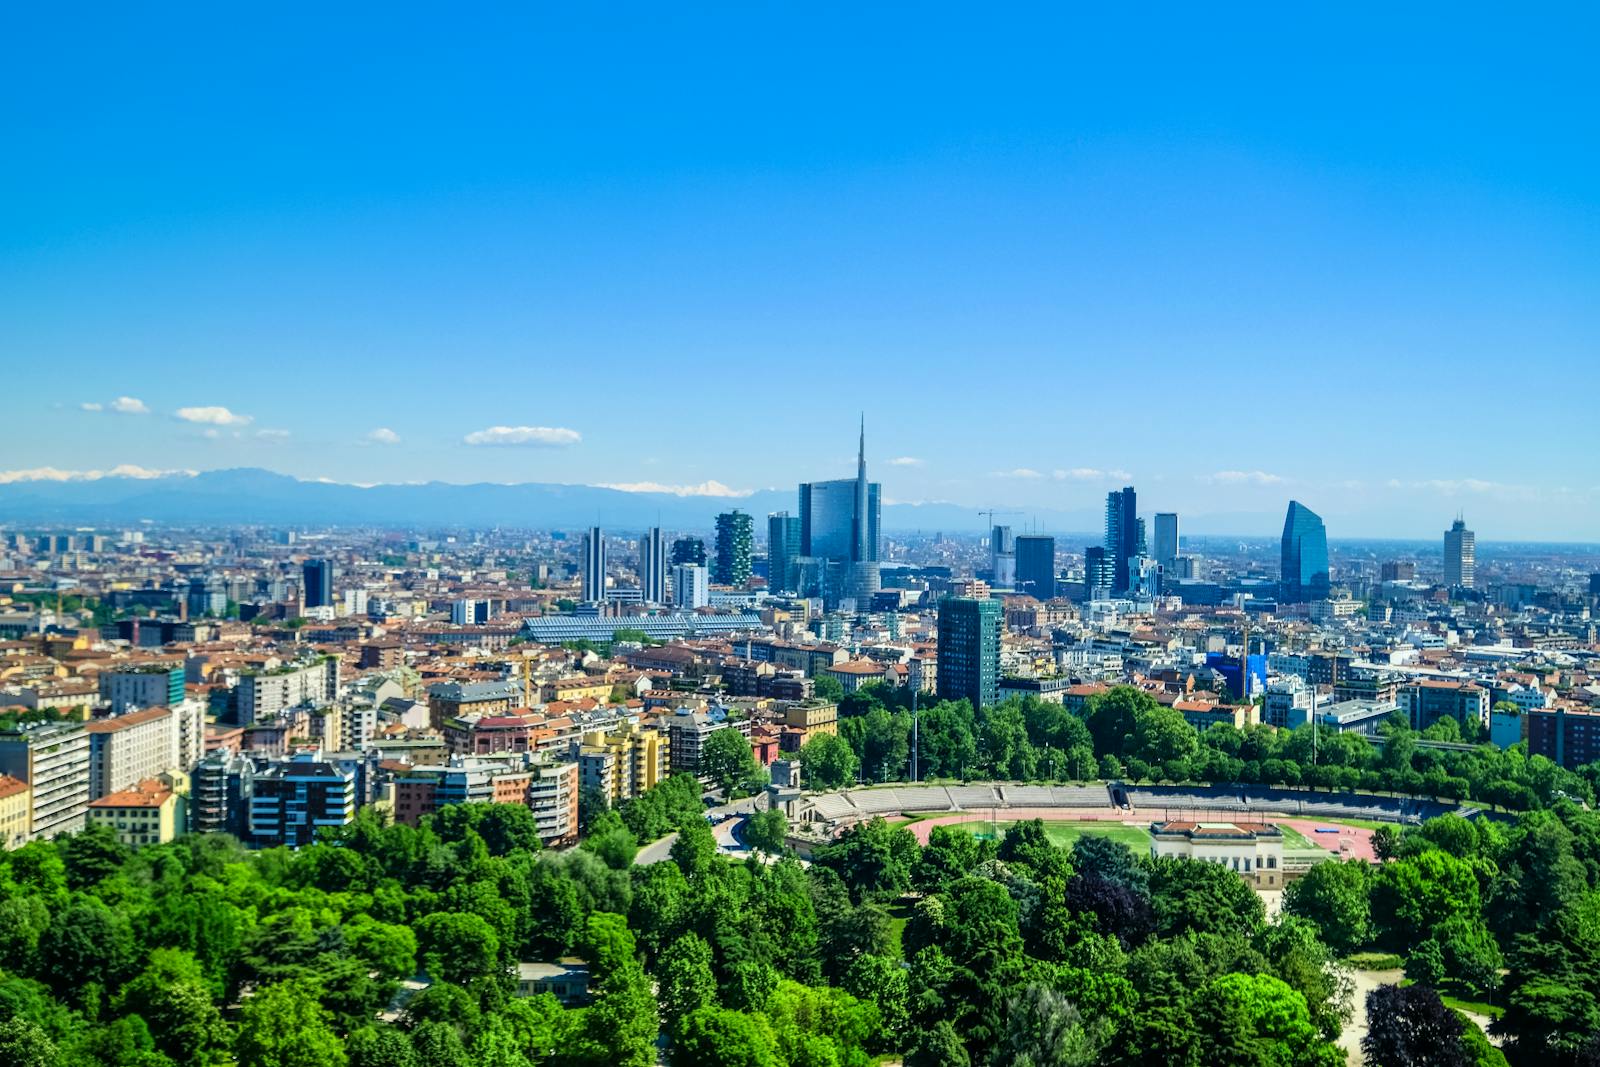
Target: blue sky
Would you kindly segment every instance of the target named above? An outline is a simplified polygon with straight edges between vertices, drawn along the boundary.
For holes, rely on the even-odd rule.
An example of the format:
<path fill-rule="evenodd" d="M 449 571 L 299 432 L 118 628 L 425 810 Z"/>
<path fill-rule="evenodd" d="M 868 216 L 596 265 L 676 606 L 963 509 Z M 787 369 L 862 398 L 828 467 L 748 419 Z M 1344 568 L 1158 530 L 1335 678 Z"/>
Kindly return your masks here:
<path fill-rule="evenodd" d="M 1600 502 L 1592 429 L 1600 363 L 1600 124 L 1594 8 L 1547 8 L 1536 18 L 1464 6 L 1291 14 L 1280 7 L 1143 7 L 1130 17 L 1043 7 L 734 5 L 697 12 L 655 7 L 455 13 L 387 6 L 248 11 L 175 6 L 68 16 L 17 10 L 0 39 L 0 351 L 8 432 L 0 437 L 0 472 L 259 467 L 343 481 L 555 481 L 742 491 L 849 473 L 857 413 L 867 410 L 871 456 L 888 498 L 1083 510 L 1129 479 L 1150 511 L 1278 516 L 1291 495 L 1324 513 L 1336 534 L 1432 536 L 1462 507 L 1482 537 L 1593 539 Z"/>

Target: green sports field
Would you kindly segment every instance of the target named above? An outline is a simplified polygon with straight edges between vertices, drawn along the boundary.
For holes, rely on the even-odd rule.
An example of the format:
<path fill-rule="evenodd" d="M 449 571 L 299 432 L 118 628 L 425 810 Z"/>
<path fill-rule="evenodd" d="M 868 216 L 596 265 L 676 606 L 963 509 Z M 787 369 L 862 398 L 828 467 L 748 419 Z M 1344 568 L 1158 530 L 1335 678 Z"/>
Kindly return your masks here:
<path fill-rule="evenodd" d="M 1150 835 L 1144 828 L 1111 821 L 1078 820 L 1074 821 L 1044 821 L 1046 836 L 1057 846 L 1070 847 L 1081 835 L 1090 834 L 1108 837 L 1123 843 L 1140 854 L 1148 852 L 1150 845 Z M 1006 821 L 992 823 L 987 820 L 954 824 L 976 835 L 988 837 L 995 836 L 996 830 L 1001 835 L 1015 823 Z"/>

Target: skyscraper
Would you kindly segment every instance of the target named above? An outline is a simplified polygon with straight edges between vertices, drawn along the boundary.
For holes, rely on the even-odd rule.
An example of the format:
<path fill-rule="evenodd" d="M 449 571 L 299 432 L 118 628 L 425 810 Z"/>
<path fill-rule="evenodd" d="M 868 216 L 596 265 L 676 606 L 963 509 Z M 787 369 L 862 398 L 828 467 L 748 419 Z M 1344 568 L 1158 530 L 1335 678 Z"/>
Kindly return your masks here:
<path fill-rule="evenodd" d="M 946 597 L 940 601 L 938 616 L 937 675 L 937 694 L 940 700 L 969 700 L 975 709 L 996 703 L 999 697 L 1001 604 L 999 600 Z"/>
<path fill-rule="evenodd" d="M 580 576 L 581 600 L 586 603 L 602 602 L 606 599 L 605 583 L 606 569 L 606 560 L 604 536 L 600 527 L 596 526 L 588 529 L 583 538 Z"/>
<path fill-rule="evenodd" d="M 1055 540 L 1053 536 L 1043 535 L 1020 535 L 1015 540 L 1015 586 L 1018 591 L 1027 593 L 1041 600 L 1048 600 L 1056 596 L 1055 581 Z"/>
<path fill-rule="evenodd" d="M 1091 601 L 1107 599 L 1112 595 L 1111 591 L 1114 578 L 1114 566 L 1104 546 L 1088 546 L 1085 550 L 1085 599 Z"/>
<path fill-rule="evenodd" d="M 706 552 L 704 540 L 696 537 L 686 536 L 675 539 L 672 549 L 670 562 L 673 567 L 682 564 L 691 564 L 702 565 L 706 564 Z"/>
<path fill-rule="evenodd" d="M 1179 552 L 1179 518 L 1177 513 L 1162 512 L 1156 514 L 1154 520 L 1154 559 L 1162 567 L 1164 572 L 1173 572 Z"/>
<path fill-rule="evenodd" d="M 1135 489 L 1130 486 L 1108 494 L 1106 507 L 1104 548 L 1112 569 L 1111 593 L 1116 597 L 1128 592 L 1130 582 L 1129 561 L 1140 552 L 1141 531 L 1137 516 L 1137 502 Z"/>
<path fill-rule="evenodd" d="M 768 579 L 769 589 L 774 592 L 790 592 L 796 589 L 796 560 L 801 554 L 801 524 L 799 519 L 784 511 L 770 515 L 768 525 Z"/>
<path fill-rule="evenodd" d="M 1330 575 L 1325 526 L 1320 517 L 1298 501 L 1291 501 L 1288 507 L 1282 538 L 1281 552 L 1280 603 L 1293 604 L 1324 600 L 1329 597 Z"/>
<path fill-rule="evenodd" d="M 1017 566 L 1017 551 L 1011 527 L 1007 525 L 996 525 L 991 528 L 990 543 L 990 567 L 992 583 L 998 588 L 1013 588 L 1018 581 Z"/>
<path fill-rule="evenodd" d="M 642 600 L 648 603 L 662 604 L 666 602 L 667 574 L 666 547 L 661 527 L 649 528 L 640 542 L 639 574 Z"/>
<path fill-rule="evenodd" d="M 329 560 L 313 560 L 305 561 L 303 569 L 304 602 L 306 607 L 324 607 L 333 605 L 332 565 Z"/>
<path fill-rule="evenodd" d="M 847 596 L 863 599 L 879 590 L 880 512 L 881 486 L 867 481 L 863 421 L 856 478 L 800 484 L 798 491 L 801 528 L 801 556 L 817 558 L 826 576 L 821 593 L 830 606 Z M 802 594 L 812 595 L 814 590 L 801 589 Z"/>
<path fill-rule="evenodd" d="M 716 553 L 712 580 L 723 585 L 743 586 L 751 577 L 751 561 L 753 546 L 753 521 L 750 515 L 736 509 L 716 517 Z"/>
<path fill-rule="evenodd" d="M 1464 519 L 1459 516 L 1444 534 L 1444 583 L 1447 588 L 1473 589 L 1475 582 L 1475 533 L 1465 527 Z"/>

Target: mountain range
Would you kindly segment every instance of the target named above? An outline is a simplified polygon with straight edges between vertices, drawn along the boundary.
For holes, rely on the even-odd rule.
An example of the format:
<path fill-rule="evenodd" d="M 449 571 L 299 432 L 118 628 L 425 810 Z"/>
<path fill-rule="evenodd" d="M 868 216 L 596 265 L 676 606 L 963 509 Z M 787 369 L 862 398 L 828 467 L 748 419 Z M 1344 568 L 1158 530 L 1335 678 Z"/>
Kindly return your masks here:
<path fill-rule="evenodd" d="M 0 523 L 9 524 L 208 524 L 431 526 L 483 528 L 508 527 L 568 529 L 595 524 L 624 531 L 655 525 L 682 530 L 710 529 L 716 514 L 736 507 L 760 518 L 773 511 L 797 509 L 794 491 L 765 490 L 743 497 L 686 496 L 554 483 L 443 483 L 358 485 L 304 480 L 254 467 L 146 477 L 106 476 L 92 479 L 20 480 L 0 484 Z M 883 525 L 894 530 L 982 530 L 985 519 L 973 509 L 949 503 L 886 504 Z M 1062 529 L 1068 513 L 1038 512 L 1041 528 Z M 1072 516 L 1071 528 L 1087 529 L 1094 525 L 1088 514 Z"/>

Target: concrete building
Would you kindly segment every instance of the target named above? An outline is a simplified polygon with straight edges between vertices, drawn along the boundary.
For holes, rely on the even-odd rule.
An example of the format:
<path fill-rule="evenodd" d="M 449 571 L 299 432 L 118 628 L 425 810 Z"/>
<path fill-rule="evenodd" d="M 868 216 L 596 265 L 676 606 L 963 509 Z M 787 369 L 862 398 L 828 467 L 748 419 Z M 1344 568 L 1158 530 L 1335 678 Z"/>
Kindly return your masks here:
<path fill-rule="evenodd" d="M 1422 730 L 1442 717 L 1448 716 L 1456 719 L 1464 726 L 1472 720 L 1484 728 L 1488 728 L 1490 706 L 1488 690 L 1471 683 L 1423 679 L 1401 687 L 1398 692 L 1399 706 L 1407 714 L 1413 729 Z"/>
<path fill-rule="evenodd" d="M 628 720 L 607 731 L 595 731 L 584 734 L 575 749 L 581 788 L 598 790 L 608 796 L 613 805 L 641 794 L 665 779 L 671 773 L 669 736 L 654 730 L 644 729 L 636 720 Z"/>
<path fill-rule="evenodd" d="M 98 676 L 99 693 L 102 699 L 109 702 L 111 713 L 116 716 L 133 708 L 147 708 L 159 706 L 175 706 L 185 699 L 185 669 L 182 663 L 163 663 L 121 668 L 101 672 Z"/>
<path fill-rule="evenodd" d="M 141 782 L 175 770 L 188 770 L 179 763 L 178 723 L 170 708 L 162 706 L 145 708 L 86 724 L 90 742 L 90 800 L 131 789 Z"/>
<path fill-rule="evenodd" d="M 1267 686 L 1262 707 L 1262 720 L 1264 724 L 1282 729 L 1290 728 L 1304 721 L 1310 710 L 1312 702 L 1311 690 L 1302 679 L 1294 675 L 1286 675 L 1272 679 Z"/>
<path fill-rule="evenodd" d="M 695 610 L 707 606 L 710 600 L 709 575 L 706 566 L 694 564 L 680 564 L 673 567 L 673 605 L 682 610 Z"/>
<path fill-rule="evenodd" d="M 25 782 L 31 789 L 30 833 L 33 839 L 48 839 L 59 833 L 73 833 L 83 828 L 90 795 L 90 739 L 84 724 L 63 722 L 25 726 L 0 733 L 0 773 Z"/>
<path fill-rule="evenodd" d="M 287 664 L 264 671 L 243 675 L 236 692 L 237 723 L 242 726 L 249 726 L 262 719 L 270 718 L 287 709 L 300 707 L 319 708 L 335 703 L 339 698 L 339 678 L 340 656 L 324 655 L 308 662 Z"/>
<path fill-rule="evenodd" d="M 1281 830 L 1275 825 L 1259 823 L 1170 821 L 1151 823 L 1150 830 L 1152 838 L 1151 854 L 1155 857 L 1174 857 L 1219 864 L 1236 872 L 1259 889 L 1277 889 L 1283 886 L 1283 838 Z"/>
<path fill-rule="evenodd" d="M 606 598 L 606 550 L 604 534 L 600 527 L 596 526 L 588 529 L 582 537 L 580 567 L 580 599 L 586 603 L 603 602 Z"/>
<path fill-rule="evenodd" d="M 210 833 L 229 833 L 242 840 L 247 836 L 249 802 L 253 792 L 254 765 L 251 759 L 224 751 L 217 751 L 210 754 L 196 766 L 191 777 L 191 793 L 189 811 L 189 828 L 195 832 Z"/>
<path fill-rule="evenodd" d="M 665 604 L 667 595 L 667 561 L 665 540 L 661 527 L 651 527 L 640 540 L 639 576 L 642 601 L 649 604 Z"/>
<path fill-rule="evenodd" d="M 1444 535 L 1443 572 L 1445 586 L 1452 589 L 1473 589 L 1475 584 L 1475 533 L 1465 527 L 1463 518 L 1458 517 Z"/>
<path fill-rule="evenodd" d="M 9 775 L 0 775 L 0 849 L 9 850 L 17 848 L 26 843 L 30 838 L 32 799 L 31 789 L 26 782 Z"/>

